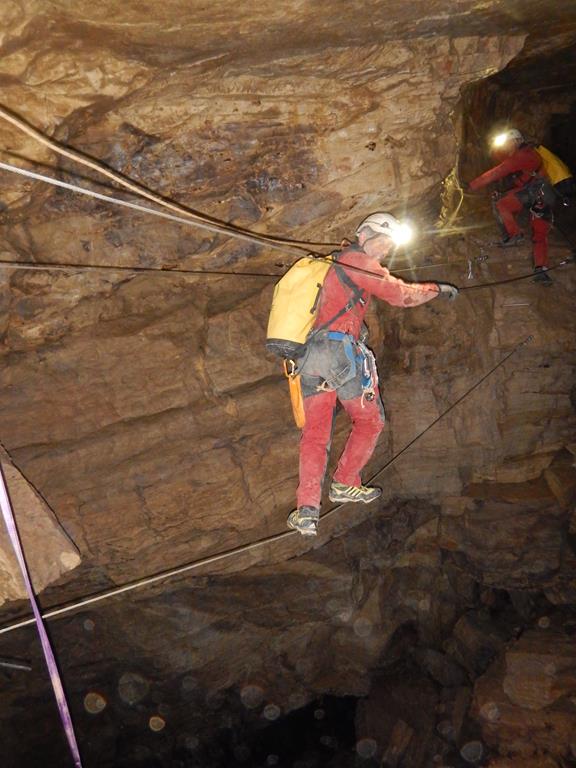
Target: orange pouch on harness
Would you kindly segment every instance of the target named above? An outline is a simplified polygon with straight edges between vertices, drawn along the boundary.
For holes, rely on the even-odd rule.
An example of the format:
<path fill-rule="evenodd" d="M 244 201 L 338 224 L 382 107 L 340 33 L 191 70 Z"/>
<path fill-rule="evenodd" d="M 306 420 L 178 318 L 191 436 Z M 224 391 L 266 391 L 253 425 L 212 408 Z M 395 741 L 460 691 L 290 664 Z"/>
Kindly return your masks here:
<path fill-rule="evenodd" d="M 300 375 L 289 374 L 285 361 L 284 368 L 285 374 L 288 380 L 290 396 L 294 420 L 296 425 L 300 430 L 305 426 L 305 416 L 303 399 L 301 385 L 301 379 Z"/>

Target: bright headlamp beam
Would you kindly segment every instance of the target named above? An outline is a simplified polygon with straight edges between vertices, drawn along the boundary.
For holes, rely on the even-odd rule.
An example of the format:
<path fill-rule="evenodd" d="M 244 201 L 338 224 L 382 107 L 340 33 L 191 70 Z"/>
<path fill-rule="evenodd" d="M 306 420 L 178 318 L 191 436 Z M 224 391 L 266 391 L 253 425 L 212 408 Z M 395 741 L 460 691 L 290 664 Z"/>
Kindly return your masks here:
<path fill-rule="evenodd" d="M 390 234 L 391 238 L 397 246 L 404 245 L 411 241 L 413 239 L 414 235 L 413 229 L 407 224 L 401 224 L 397 229 Z"/>
<path fill-rule="evenodd" d="M 494 147 L 501 147 L 506 143 L 507 139 L 508 138 L 507 133 L 501 133 L 497 135 L 494 138 L 492 143 Z"/>

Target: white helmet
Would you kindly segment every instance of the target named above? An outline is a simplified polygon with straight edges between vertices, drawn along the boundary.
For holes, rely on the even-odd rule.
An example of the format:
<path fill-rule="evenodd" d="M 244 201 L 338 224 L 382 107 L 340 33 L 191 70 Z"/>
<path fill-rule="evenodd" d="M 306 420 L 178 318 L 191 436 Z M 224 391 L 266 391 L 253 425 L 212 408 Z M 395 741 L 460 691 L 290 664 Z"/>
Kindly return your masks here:
<path fill-rule="evenodd" d="M 364 219 L 357 228 L 355 234 L 358 235 L 363 229 L 367 228 L 376 234 L 382 234 L 386 235 L 392 239 L 396 245 L 402 245 L 410 241 L 413 235 L 412 229 L 408 224 L 402 223 L 396 219 L 393 215 L 385 212 L 375 212 Z"/>
<path fill-rule="evenodd" d="M 521 132 L 517 129 L 511 128 L 495 136 L 492 143 L 496 147 L 500 147 L 510 141 L 515 141 L 522 142 L 524 138 Z"/>

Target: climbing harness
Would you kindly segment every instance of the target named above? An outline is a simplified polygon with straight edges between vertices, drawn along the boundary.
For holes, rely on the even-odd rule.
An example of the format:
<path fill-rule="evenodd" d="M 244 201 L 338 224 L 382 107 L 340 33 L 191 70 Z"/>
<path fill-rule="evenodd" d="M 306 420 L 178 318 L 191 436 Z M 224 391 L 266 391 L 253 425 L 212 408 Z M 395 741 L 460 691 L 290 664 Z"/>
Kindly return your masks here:
<path fill-rule="evenodd" d="M 362 393 L 362 407 L 364 407 L 364 400 L 370 402 L 374 400 L 378 380 L 374 355 L 362 341 L 357 340 L 350 334 L 339 331 L 326 331 L 325 336 L 328 340 L 340 342 L 349 364 L 344 376 L 340 373 L 333 378 L 321 382 L 317 387 L 317 391 L 333 391 L 355 377 L 359 370 Z"/>
<path fill-rule="evenodd" d="M 32 584 L 30 574 L 27 566 L 21 541 L 12 508 L 3 471 L 0 465 L 0 507 L 13 550 L 17 559 L 34 616 L 32 623 L 36 623 L 39 636 L 61 720 L 73 759 L 75 768 L 82 768 L 82 763 L 73 725 L 67 701 L 56 661 L 43 621 Z"/>

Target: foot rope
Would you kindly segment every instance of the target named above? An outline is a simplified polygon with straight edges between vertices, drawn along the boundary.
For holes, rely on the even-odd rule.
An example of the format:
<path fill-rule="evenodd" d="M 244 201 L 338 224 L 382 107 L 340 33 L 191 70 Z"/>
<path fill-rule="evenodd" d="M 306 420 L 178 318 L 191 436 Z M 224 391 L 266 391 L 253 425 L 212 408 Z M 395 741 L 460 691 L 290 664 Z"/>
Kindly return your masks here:
<path fill-rule="evenodd" d="M 133 581 L 121 586 L 100 592 L 43 613 L 41 618 L 48 619 L 74 612 L 87 606 L 175 577 L 234 556 L 292 536 L 297 535 L 298 531 L 283 531 L 283 532 L 185 564 L 181 566 Z M 533 336 L 529 336 L 518 344 L 433 421 L 402 448 L 382 467 L 367 482 L 372 482 L 394 463 L 410 448 L 482 384 L 523 347 L 533 340 Z M 28 618 L 0 628 L 0 635 L 34 623 L 34 618 Z M 330 517 L 346 505 L 340 504 L 321 514 L 321 520 Z"/>

